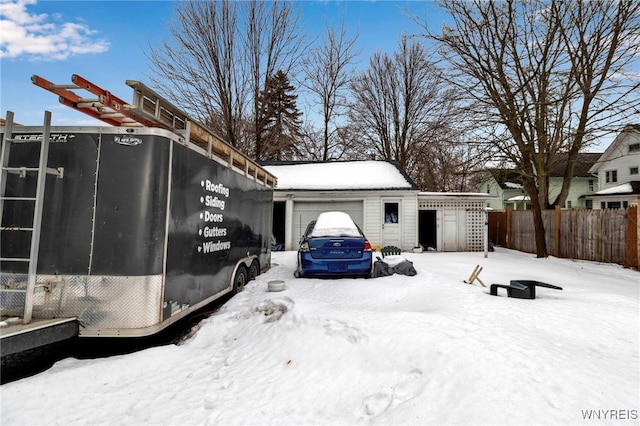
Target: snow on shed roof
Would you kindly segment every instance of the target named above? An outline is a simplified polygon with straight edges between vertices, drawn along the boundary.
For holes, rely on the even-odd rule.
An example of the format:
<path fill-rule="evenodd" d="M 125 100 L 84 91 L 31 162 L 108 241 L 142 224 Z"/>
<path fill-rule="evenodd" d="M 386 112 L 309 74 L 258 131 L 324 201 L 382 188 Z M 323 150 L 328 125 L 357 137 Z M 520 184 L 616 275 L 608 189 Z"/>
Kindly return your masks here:
<path fill-rule="evenodd" d="M 276 190 L 365 190 L 388 189 L 402 189 L 407 190 L 416 189 L 415 184 L 394 162 L 368 160 L 370 161 L 338 161 L 330 162 L 266 164 L 262 166 L 277 178 L 277 185 Z"/>
<path fill-rule="evenodd" d="M 494 198 L 499 198 L 498 195 L 483 193 L 475 192 L 419 192 L 418 196 L 422 198 L 436 198 L 440 199 L 445 198 L 460 198 L 473 199 L 484 200 Z"/>

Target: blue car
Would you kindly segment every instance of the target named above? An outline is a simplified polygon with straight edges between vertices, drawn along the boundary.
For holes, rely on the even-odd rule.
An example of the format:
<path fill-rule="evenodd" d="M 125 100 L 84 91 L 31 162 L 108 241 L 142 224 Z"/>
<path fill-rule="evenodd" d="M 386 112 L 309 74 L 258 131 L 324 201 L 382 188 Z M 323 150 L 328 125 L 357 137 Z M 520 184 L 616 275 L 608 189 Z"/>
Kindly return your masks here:
<path fill-rule="evenodd" d="M 298 252 L 298 262 L 295 277 L 369 277 L 372 269 L 372 250 L 371 245 L 362 232 L 347 213 L 341 212 L 326 212 L 320 214 L 317 219 L 309 224 L 302 238 Z"/>

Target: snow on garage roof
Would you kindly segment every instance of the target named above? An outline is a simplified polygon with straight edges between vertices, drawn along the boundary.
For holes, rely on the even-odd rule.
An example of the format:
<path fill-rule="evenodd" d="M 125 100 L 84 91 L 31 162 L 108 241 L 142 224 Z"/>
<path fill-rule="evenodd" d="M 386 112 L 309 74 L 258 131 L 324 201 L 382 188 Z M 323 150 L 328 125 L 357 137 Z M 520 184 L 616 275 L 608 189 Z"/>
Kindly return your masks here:
<path fill-rule="evenodd" d="M 364 190 L 387 189 L 415 189 L 415 185 L 409 177 L 394 163 L 385 161 L 353 161 L 267 164 L 263 166 L 266 170 L 277 178 L 277 185 L 276 190 Z"/>

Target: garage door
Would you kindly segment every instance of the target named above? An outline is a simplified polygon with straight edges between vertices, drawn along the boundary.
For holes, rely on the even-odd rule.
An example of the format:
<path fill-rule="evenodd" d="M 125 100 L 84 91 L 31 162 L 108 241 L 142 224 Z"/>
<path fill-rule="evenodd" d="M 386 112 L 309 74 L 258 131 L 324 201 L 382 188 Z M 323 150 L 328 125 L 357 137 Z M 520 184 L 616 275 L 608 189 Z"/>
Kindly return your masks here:
<path fill-rule="evenodd" d="M 363 201 L 346 201 L 344 202 L 295 202 L 293 209 L 293 226 L 292 233 L 293 237 L 292 241 L 294 246 L 293 249 L 297 249 L 298 243 L 309 222 L 316 219 L 319 214 L 323 212 L 334 211 L 340 211 L 348 213 L 357 225 L 363 228 Z"/>

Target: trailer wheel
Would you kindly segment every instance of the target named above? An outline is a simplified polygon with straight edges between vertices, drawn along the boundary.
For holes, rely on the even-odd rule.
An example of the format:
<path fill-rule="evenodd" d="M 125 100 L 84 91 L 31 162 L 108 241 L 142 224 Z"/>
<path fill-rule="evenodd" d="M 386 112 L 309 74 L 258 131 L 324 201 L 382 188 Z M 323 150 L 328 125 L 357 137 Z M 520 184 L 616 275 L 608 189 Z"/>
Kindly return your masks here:
<path fill-rule="evenodd" d="M 254 260 L 251 265 L 249 269 L 248 276 L 248 280 L 250 281 L 256 279 L 260 272 L 258 262 Z"/>
<path fill-rule="evenodd" d="M 233 293 L 236 294 L 242 291 L 247 282 L 247 272 L 245 267 L 242 266 L 237 269 L 234 279 L 233 288 Z"/>

